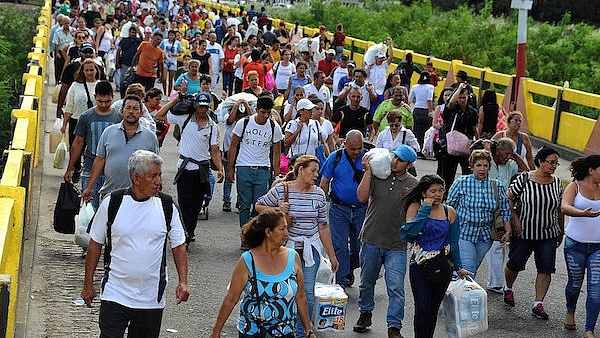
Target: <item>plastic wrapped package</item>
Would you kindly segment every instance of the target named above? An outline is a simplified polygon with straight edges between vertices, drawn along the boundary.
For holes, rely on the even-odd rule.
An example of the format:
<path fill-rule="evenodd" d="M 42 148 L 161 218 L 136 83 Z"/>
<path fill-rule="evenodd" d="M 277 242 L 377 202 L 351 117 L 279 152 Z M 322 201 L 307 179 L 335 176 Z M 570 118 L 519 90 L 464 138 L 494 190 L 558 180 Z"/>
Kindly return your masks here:
<path fill-rule="evenodd" d="M 444 298 L 443 305 L 446 332 L 449 338 L 460 338 L 472 336 L 488 329 L 487 292 L 471 278 L 466 279 L 459 279 L 451 281 Z"/>
<path fill-rule="evenodd" d="M 337 284 L 327 284 L 316 282 L 315 285 L 315 298 L 313 312 L 313 327 L 320 332 L 342 332 L 345 328 L 346 316 L 348 297 L 341 286 Z"/>

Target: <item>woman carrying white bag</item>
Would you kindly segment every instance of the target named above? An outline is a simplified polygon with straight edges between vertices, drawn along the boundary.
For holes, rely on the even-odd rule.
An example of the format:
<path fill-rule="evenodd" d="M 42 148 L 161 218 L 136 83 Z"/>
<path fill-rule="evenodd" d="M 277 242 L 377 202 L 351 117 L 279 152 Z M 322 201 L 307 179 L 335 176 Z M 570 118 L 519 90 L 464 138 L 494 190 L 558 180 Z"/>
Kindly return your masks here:
<path fill-rule="evenodd" d="M 444 181 L 438 175 L 427 175 L 422 177 L 418 184 L 405 198 L 401 207 L 406 213 L 406 223 L 401 229 L 400 234 L 403 240 L 409 242 L 410 262 L 409 270 L 411 287 L 415 304 L 414 329 L 416 338 L 433 338 L 435 330 L 438 311 L 454 271 L 463 279 L 472 273 L 462 268 L 458 243 L 460 229 L 455 210 L 451 207 L 442 204 L 444 193 Z"/>

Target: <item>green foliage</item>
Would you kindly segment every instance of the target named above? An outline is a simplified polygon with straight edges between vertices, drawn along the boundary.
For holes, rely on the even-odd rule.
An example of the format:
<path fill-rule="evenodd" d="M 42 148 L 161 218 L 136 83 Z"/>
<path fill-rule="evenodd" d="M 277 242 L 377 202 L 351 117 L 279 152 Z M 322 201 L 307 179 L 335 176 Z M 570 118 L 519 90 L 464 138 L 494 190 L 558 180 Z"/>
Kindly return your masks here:
<path fill-rule="evenodd" d="M 303 26 L 314 27 L 324 24 L 330 29 L 343 22 L 346 35 L 368 41 L 383 42 L 387 36 L 391 36 L 396 47 L 448 60 L 459 59 L 465 63 L 481 67 L 489 67 L 496 71 L 507 74 L 514 74 L 517 32 L 517 10 L 512 10 L 508 16 L 498 17 L 493 16 L 499 9 L 510 5 L 510 1 L 497 0 L 496 7 L 492 1 L 477 4 L 473 1 L 447 1 L 447 5 L 461 5 L 454 10 L 443 12 L 431 5 L 437 0 L 425 0 L 403 1 L 410 6 L 403 5 L 398 1 L 385 1 L 367 0 L 363 6 L 343 6 L 339 0 L 327 2 L 312 1 L 313 9 L 296 5 L 292 10 L 272 11 L 272 16 L 291 21 L 299 21 Z M 597 55 L 600 48 L 600 32 L 592 26 L 583 23 L 571 24 L 571 13 L 565 13 L 557 25 L 528 21 L 527 60 L 527 76 L 539 81 L 563 86 L 564 81 L 569 81 L 572 88 L 594 93 L 600 93 L 600 67 Z M 599 111 L 582 111 L 585 116 L 597 118 Z M 472 12 L 476 6 L 478 13 Z"/>
<path fill-rule="evenodd" d="M 27 55 L 32 46 L 32 38 L 35 33 L 35 26 L 37 17 L 39 12 L 28 11 L 25 13 L 16 11 L 10 7 L 0 6 L 0 21 L 3 23 L 0 26 L 0 149 L 6 149 L 10 143 L 11 137 L 11 111 L 19 104 L 19 96 L 22 91 L 21 79 L 23 74 L 26 70 L 27 60 Z"/>

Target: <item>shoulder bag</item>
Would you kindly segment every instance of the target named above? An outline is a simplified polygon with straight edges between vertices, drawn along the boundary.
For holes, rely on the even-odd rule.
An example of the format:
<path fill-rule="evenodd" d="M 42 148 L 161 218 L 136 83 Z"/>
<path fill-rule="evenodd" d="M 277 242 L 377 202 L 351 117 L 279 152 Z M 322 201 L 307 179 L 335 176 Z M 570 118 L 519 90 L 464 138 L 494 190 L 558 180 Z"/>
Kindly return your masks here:
<path fill-rule="evenodd" d="M 320 131 L 320 124 L 318 120 L 315 120 L 317 128 L 318 134 L 318 145 L 316 149 L 315 150 L 315 156 L 318 158 L 321 168 L 325 162 L 327 157 L 325 148 L 327 145 L 323 139 L 323 137 Z"/>
<path fill-rule="evenodd" d="M 504 228 L 504 222 L 502 219 L 500 211 L 499 193 L 498 190 L 497 181 L 494 179 L 492 179 L 492 183 L 493 187 L 497 206 L 493 214 L 493 219 L 491 231 L 491 237 L 492 241 L 499 241 L 503 237 L 506 232 Z"/>
<path fill-rule="evenodd" d="M 92 101 L 90 96 L 89 89 L 88 89 L 86 81 L 84 80 L 83 84 L 86 92 L 87 100 L 87 105 L 88 109 L 93 107 L 94 105 Z"/>
<path fill-rule="evenodd" d="M 182 115 L 194 113 L 195 109 L 194 110 L 194 105 L 195 97 L 192 95 L 180 94 L 180 100 L 176 103 L 173 106 L 170 110 L 170 112 L 174 115 Z"/>
<path fill-rule="evenodd" d="M 447 146 L 447 150 L 448 154 L 456 156 L 466 156 L 470 154 L 469 147 L 471 141 L 466 135 L 461 132 L 454 129 L 458 113 L 457 113 L 454 118 L 452 126 L 451 131 L 446 134 Z"/>

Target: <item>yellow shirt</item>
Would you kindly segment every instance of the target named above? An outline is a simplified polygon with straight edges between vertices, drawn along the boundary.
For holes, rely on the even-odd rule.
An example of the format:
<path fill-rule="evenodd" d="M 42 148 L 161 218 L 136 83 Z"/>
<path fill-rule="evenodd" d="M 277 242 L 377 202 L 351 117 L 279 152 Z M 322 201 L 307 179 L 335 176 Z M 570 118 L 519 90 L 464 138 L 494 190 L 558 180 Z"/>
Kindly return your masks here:
<path fill-rule="evenodd" d="M 177 58 L 177 61 L 182 62 L 183 62 L 183 59 L 184 55 L 191 55 L 191 53 L 189 49 L 190 45 L 188 40 L 183 38 L 180 40 L 178 40 L 180 43 L 182 47 L 183 51 Z"/>
<path fill-rule="evenodd" d="M 280 61 L 281 59 L 281 49 L 280 49 L 276 51 L 269 49 L 269 53 L 271 56 L 273 60 L 273 64 Z"/>

